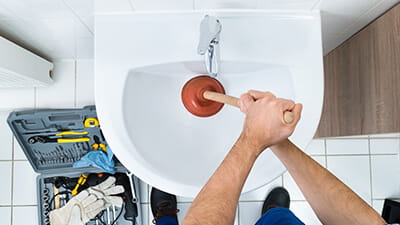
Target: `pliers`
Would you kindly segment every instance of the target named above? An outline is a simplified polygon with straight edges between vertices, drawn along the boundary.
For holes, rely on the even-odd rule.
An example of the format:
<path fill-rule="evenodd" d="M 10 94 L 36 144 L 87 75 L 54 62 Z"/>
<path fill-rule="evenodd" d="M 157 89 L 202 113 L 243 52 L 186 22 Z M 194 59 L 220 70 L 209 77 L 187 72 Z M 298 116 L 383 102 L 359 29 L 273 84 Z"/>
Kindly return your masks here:
<path fill-rule="evenodd" d="M 28 139 L 28 143 L 33 144 L 38 143 L 36 142 L 45 143 L 66 143 L 85 142 L 89 142 L 90 138 L 86 136 L 89 132 L 81 132 L 81 133 L 70 131 L 67 131 L 59 133 L 53 135 L 43 136 L 45 135 L 40 135 L 31 137 Z M 70 137 L 72 136 L 73 138 Z"/>
<path fill-rule="evenodd" d="M 99 137 L 95 135 L 94 138 L 95 143 L 92 146 L 94 150 L 102 149 L 105 152 L 107 152 L 106 144 L 100 142 L 100 141 Z"/>

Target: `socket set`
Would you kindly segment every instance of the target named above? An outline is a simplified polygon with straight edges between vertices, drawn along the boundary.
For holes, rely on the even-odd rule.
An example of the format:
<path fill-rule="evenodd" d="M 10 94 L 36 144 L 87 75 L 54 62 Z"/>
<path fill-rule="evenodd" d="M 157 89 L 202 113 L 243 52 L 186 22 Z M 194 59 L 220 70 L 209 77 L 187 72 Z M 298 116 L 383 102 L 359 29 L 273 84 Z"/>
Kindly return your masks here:
<path fill-rule="evenodd" d="M 48 152 L 41 152 L 35 149 L 33 149 L 35 155 L 37 156 L 38 164 L 42 166 L 48 165 L 61 164 L 69 164 L 74 162 L 80 160 L 80 158 L 90 151 L 91 151 L 90 145 L 87 142 L 83 143 L 76 143 L 72 145 L 73 146 L 69 148 L 65 148 L 62 146 L 56 146 L 55 149 Z"/>
<path fill-rule="evenodd" d="M 62 207 L 72 198 L 73 194 L 98 183 L 102 181 L 110 175 L 94 167 L 73 168 L 74 162 L 78 161 L 86 154 L 91 151 L 107 151 L 107 143 L 102 133 L 94 105 L 78 109 L 39 109 L 14 112 L 10 113 L 7 121 L 13 133 L 35 172 L 40 174 L 37 178 L 37 192 L 39 225 L 50 225 L 49 214 L 51 210 Z M 128 174 L 126 169 L 114 155 L 115 170 L 116 184 L 124 185 L 125 191 L 122 195 L 124 202 L 123 208 L 110 207 L 97 215 L 93 220 L 89 221 L 86 225 L 115 225 L 142 224 L 141 213 L 141 207 L 137 207 L 136 202 L 139 191 L 139 181 L 134 175 Z M 77 187 L 78 179 L 84 175 L 88 176 L 87 182 L 83 185 Z"/>

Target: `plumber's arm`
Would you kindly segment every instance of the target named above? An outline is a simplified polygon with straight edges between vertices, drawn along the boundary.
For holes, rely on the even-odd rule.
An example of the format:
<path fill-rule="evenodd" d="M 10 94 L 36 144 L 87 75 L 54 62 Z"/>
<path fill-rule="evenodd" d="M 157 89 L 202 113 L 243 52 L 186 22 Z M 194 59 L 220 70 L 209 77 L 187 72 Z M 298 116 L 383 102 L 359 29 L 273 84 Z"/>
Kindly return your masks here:
<path fill-rule="evenodd" d="M 256 159 L 262 151 L 271 145 L 279 142 L 290 136 L 294 129 L 296 124 L 300 117 L 301 105 L 295 105 L 292 101 L 275 98 L 272 94 L 268 93 L 259 98 L 259 93 L 254 91 L 253 95 L 243 95 L 240 104 L 242 109 L 247 115 L 243 131 L 241 135 L 221 164 L 195 199 L 188 212 L 182 224 L 185 225 L 221 225 L 233 224 L 237 205 L 242 188 L 249 173 Z M 284 123 L 283 118 L 283 112 L 287 110 L 292 110 L 295 115 L 295 122 L 289 125 Z"/>
<path fill-rule="evenodd" d="M 386 224 L 384 220 L 365 202 L 355 193 L 332 174 L 307 155 L 288 140 L 285 140 L 271 147 L 272 151 L 282 162 L 286 167 L 322 223 L 325 224 L 348 224 L 361 225 L 365 224 L 378 225 Z"/>

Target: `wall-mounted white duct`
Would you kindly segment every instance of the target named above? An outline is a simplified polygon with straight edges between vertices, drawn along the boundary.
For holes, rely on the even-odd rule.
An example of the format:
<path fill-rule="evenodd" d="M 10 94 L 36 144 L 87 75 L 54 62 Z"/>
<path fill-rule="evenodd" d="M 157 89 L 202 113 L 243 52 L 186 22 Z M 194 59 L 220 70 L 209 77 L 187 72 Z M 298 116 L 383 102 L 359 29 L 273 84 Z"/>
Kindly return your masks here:
<path fill-rule="evenodd" d="M 0 88 L 13 87 L 42 87 L 47 86 L 53 82 L 51 75 L 51 71 L 53 67 L 52 63 L 15 44 L 0 36 Z"/>

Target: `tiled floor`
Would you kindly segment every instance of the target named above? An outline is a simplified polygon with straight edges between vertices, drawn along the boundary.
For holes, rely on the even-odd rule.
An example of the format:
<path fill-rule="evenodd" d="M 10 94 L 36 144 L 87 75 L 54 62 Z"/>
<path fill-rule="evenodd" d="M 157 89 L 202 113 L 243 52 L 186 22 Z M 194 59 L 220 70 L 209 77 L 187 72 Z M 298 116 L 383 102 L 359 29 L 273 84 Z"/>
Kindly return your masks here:
<path fill-rule="evenodd" d="M 305 152 L 311 155 L 313 159 L 329 170 L 350 187 L 377 211 L 381 213 L 383 203 L 385 198 L 391 198 L 400 200 L 400 157 L 400 134 L 388 134 L 384 135 L 359 136 L 355 137 L 343 137 L 324 139 L 315 139 L 310 143 Z M 286 173 L 271 183 L 259 189 L 241 196 L 237 213 L 235 224 L 246 225 L 254 224 L 259 217 L 263 201 L 269 191 L 276 186 L 284 186 L 289 192 L 291 196 L 291 210 L 306 224 L 321 224 L 308 203 L 290 175 Z M 183 218 L 192 199 L 187 199 L 178 197 L 178 206 L 181 210 L 179 218 Z M 152 212 L 149 210 L 148 195 L 142 193 L 143 199 L 142 208 L 147 215 Z M 147 187 L 144 183 L 144 189 L 150 191 L 150 187 Z"/>
<path fill-rule="evenodd" d="M 5 122 L 9 112 L 15 109 L 38 107 L 62 108 L 77 107 L 94 104 L 93 91 L 93 79 L 92 60 L 66 60 L 55 63 L 54 86 L 47 88 L 36 88 L 18 90 L 12 89 L 0 89 L 0 141 L 1 145 L 0 154 L 0 176 L 2 180 L 2 185 L 0 193 L 0 216 L 2 225 L 37 225 L 36 178 L 37 174 L 33 171 Z M 305 151 L 313 157 L 317 162 L 326 167 L 353 189 L 367 202 L 380 212 L 383 204 L 383 200 L 388 197 L 400 199 L 400 134 L 385 134 L 381 135 L 323 139 L 313 140 Z M 238 206 L 235 224 L 246 225 L 253 224 L 259 217 L 263 201 L 269 190 L 276 186 L 285 186 L 290 192 L 292 199 L 291 207 L 295 214 L 307 224 L 320 224 L 312 210 L 290 175 L 286 173 L 271 183 L 255 191 L 242 195 Z M 150 187 L 142 182 L 141 204 L 144 220 L 142 225 L 150 225 L 152 219 L 149 207 L 149 195 Z M 181 222 L 193 199 L 178 197 L 179 218 Z"/>

